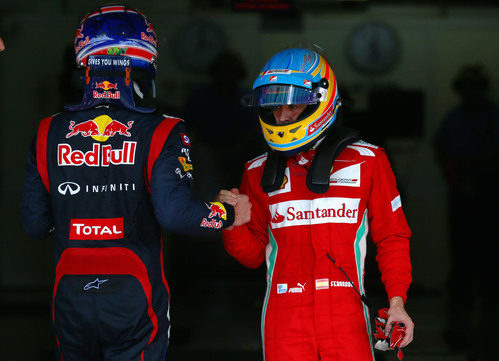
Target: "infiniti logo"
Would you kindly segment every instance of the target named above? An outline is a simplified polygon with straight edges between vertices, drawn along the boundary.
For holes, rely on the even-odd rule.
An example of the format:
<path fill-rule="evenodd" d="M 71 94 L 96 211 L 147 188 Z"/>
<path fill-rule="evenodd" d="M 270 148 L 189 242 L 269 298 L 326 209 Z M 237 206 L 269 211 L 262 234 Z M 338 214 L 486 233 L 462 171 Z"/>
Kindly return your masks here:
<path fill-rule="evenodd" d="M 80 186 L 76 183 L 72 182 L 63 182 L 65 183 L 61 183 L 58 187 L 58 192 L 63 195 L 67 195 L 69 192 L 69 195 L 73 195 L 77 194 L 80 190 Z"/>

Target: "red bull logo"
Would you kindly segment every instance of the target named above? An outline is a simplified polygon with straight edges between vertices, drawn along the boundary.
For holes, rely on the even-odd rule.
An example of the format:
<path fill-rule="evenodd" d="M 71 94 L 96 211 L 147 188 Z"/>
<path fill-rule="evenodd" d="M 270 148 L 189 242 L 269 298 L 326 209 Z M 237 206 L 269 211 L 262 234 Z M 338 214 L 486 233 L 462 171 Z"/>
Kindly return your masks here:
<path fill-rule="evenodd" d="M 209 215 L 208 214 L 208 218 L 212 218 L 217 216 L 222 219 L 226 220 L 227 219 L 227 215 L 226 210 L 223 204 L 219 202 L 210 202 L 210 203 L 209 207 L 207 204 L 207 206 L 211 211 Z"/>
<path fill-rule="evenodd" d="M 117 134 L 128 137 L 131 136 L 130 130 L 134 122 L 129 120 L 126 125 L 116 120 L 114 120 L 107 115 L 102 115 L 93 119 L 77 124 L 74 121 L 70 121 L 69 129 L 72 130 L 65 136 L 68 138 L 79 134 L 85 137 L 91 137 L 95 140 L 102 142 L 106 141 L 109 137 L 113 137 Z"/>
<path fill-rule="evenodd" d="M 153 27 L 151 23 L 146 20 L 147 27 L 146 31 L 149 33 L 151 33 L 155 34 L 154 28 Z"/>
<path fill-rule="evenodd" d="M 96 82 L 95 84 L 95 88 L 98 89 L 108 90 L 112 89 L 117 90 L 117 83 L 112 83 L 108 81 L 104 81 L 102 82 Z"/>
<path fill-rule="evenodd" d="M 93 143 L 92 149 L 86 152 L 72 149 L 71 144 L 59 144 L 58 147 L 57 158 L 59 166 L 79 166 L 84 165 L 94 167 L 98 167 L 100 166 L 107 167 L 111 165 L 133 165 L 135 161 L 135 153 L 137 142 L 124 142 L 122 148 L 116 149 L 112 149 L 112 145 L 102 145 L 98 143 Z"/>
<path fill-rule="evenodd" d="M 105 91 L 102 93 L 99 92 L 95 90 L 92 93 L 92 97 L 95 99 L 120 99 L 120 91 L 113 92 L 109 91 Z"/>
<path fill-rule="evenodd" d="M 205 218 L 204 217 L 200 225 L 200 226 L 206 228 L 221 229 L 223 226 L 223 222 L 214 220 L 209 221 Z"/>
<path fill-rule="evenodd" d="M 80 29 L 77 29 L 75 36 L 75 41 L 76 43 L 77 39 L 84 38 L 84 37 L 82 33 L 82 27 L 78 28 Z"/>
<path fill-rule="evenodd" d="M 156 47 L 157 45 L 157 41 L 156 41 L 154 36 L 150 35 L 149 37 L 146 33 L 142 32 L 141 33 L 141 39 L 150 43 Z"/>
<path fill-rule="evenodd" d="M 75 52 L 77 53 L 85 46 L 89 44 L 90 40 L 88 36 L 83 40 L 79 41 L 77 45 L 75 47 Z"/>
<path fill-rule="evenodd" d="M 93 98 L 98 99 L 120 99 L 120 91 L 118 91 L 118 87 L 117 83 L 112 83 L 108 81 L 104 81 L 102 82 L 96 82 L 94 87 L 96 88 L 94 89 L 102 89 L 103 91 L 104 92 L 100 92 L 96 90 L 94 90 L 92 94 Z"/>

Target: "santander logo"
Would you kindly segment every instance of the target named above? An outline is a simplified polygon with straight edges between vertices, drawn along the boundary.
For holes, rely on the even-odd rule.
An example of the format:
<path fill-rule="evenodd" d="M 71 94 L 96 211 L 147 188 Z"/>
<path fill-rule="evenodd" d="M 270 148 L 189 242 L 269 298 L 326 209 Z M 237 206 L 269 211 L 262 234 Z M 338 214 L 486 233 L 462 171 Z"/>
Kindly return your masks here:
<path fill-rule="evenodd" d="M 322 198 L 311 200 L 297 200 L 278 203 L 269 206 L 272 217 L 270 224 L 272 229 L 294 226 L 319 224 L 328 223 L 357 223 L 359 212 L 359 208 L 360 198 L 354 198 L 330 197 L 328 198 Z"/>
<path fill-rule="evenodd" d="M 285 219 L 285 217 L 277 212 L 276 212 L 272 219 L 272 223 L 280 223 L 284 221 Z"/>

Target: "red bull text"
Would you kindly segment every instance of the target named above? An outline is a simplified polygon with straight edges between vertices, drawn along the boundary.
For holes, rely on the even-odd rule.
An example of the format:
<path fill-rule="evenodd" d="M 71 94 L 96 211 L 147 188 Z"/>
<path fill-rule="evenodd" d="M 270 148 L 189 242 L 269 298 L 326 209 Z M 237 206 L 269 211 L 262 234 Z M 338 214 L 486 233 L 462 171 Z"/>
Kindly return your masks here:
<path fill-rule="evenodd" d="M 98 167 L 100 166 L 107 167 L 111 165 L 133 165 L 135 161 L 135 152 L 137 142 L 130 142 L 124 141 L 122 149 L 112 149 L 112 145 L 102 145 L 98 143 L 93 143 L 92 150 L 85 152 L 78 150 L 73 150 L 70 144 L 59 144 L 58 147 L 57 158 L 59 166 L 78 166 L 85 165 L 93 167 Z"/>
<path fill-rule="evenodd" d="M 110 91 L 104 91 L 103 93 L 97 92 L 99 91 L 94 90 L 92 94 L 93 98 L 98 99 L 120 99 L 120 91 L 117 91 L 114 93 Z"/>

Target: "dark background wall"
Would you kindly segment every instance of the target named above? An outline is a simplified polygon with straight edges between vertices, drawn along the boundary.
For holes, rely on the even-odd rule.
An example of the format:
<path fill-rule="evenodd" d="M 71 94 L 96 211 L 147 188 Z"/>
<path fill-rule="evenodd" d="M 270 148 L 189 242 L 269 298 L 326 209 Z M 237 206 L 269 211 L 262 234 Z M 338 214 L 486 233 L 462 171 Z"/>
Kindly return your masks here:
<path fill-rule="evenodd" d="M 157 83 L 160 102 L 170 114 L 183 116 L 190 94 L 198 85 L 211 82 L 213 72 L 209 66 L 221 51 L 230 50 L 239 55 L 246 72 L 238 80 L 241 87 L 249 89 L 259 69 L 276 51 L 300 41 L 319 44 L 327 53 L 342 91 L 355 102 L 351 119 L 388 150 L 402 192 L 404 208 L 413 232 L 412 250 L 415 286 L 429 293 L 435 292 L 445 298 L 445 283 L 449 268 L 447 213 L 447 188 L 435 161 L 430 142 L 443 117 L 458 100 L 451 87 L 452 79 L 459 68 L 466 63 L 482 63 L 490 76 L 490 98 L 497 100 L 499 86 L 499 9 L 494 2 L 454 1 L 431 2 L 324 1 L 295 1 L 294 12 L 288 13 L 233 12 L 230 1 L 128 1 L 129 6 L 140 8 L 153 24 L 159 37 L 160 56 Z M 0 130 L 3 135 L 0 148 L 1 169 L 0 188 L 0 288 L 3 298 L 9 305 L 27 302 L 50 289 L 52 280 L 51 241 L 34 241 L 23 232 L 18 211 L 23 181 L 25 152 L 35 132 L 40 119 L 57 112 L 71 87 L 71 78 L 60 81 L 67 63 L 64 53 L 72 43 L 79 20 L 88 11 L 107 2 L 65 0 L 15 1 L 0 0 L 0 35 L 8 48 L 0 54 Z M 171 234 L 167 258 L 169 273 L 173 280 L 189 281 L 189 285 L 177 286 L 181 291 L 194 295 L 200 279 L 190 273 L 184 261 L 196 260 L 193 272 L 202 272 L 205 264 L 210 271 L 204 276 L 224 278 L 228 269 L 233 276 L 232 282 L 252 277 L 224 254 L 218 237 L 186 240 Z M 203 140 L 199 139 L 198 155 L 200 159 L 196 192 L 202 197 L 212 197 L 220 185 L 206 170 L 210 158 L 202 152 Z M 361 26 L 374 23 L 389 27 L 369 28 L 363 34 Z M 362 68 L 363 62 L 378 64 L 379 69 Z M 238 286 L 230 286 L 224 291 L 227 296 Z M 264 283 L 262 272 L 257 271 L 259 282 Z M 393 94 L 403 94 L 399 101 L 394 101 Z M 248 159 L 258 154 L 248 149 Z M 373 94 L 382 94 L 374 104 Z"/>

